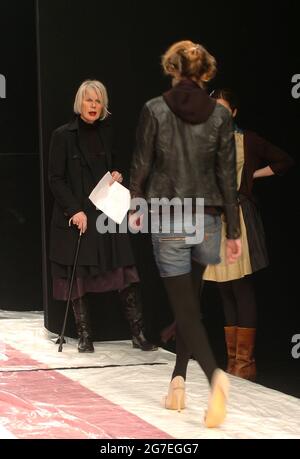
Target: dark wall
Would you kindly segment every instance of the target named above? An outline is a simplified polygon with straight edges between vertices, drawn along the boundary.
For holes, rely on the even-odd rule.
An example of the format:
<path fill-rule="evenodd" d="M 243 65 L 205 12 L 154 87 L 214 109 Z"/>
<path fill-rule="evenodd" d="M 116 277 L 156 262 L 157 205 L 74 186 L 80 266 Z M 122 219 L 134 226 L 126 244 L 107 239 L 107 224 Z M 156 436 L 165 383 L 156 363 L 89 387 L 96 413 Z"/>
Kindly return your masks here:
<path fill-rule="evenodd" d="M 133 71 L 131 67 L 128 43 L 126 37 L 128 24 L 123 18 L 127 18 L 126 7 L 121 11 L 119 6 L 114 2 L 100 2 L 96 0 L 87 2 L 75 1 L 53 1 L 41 0 L 38 2 L 40 73 L 41 113 L 43 173 L 43 182 L 44 204 L 43 213 L 46 230 L 44 234 L 45 254 L 44 262 L 45 284 L 44 293 L 45 323 L 47 328 L 58 333 L 60 329 L 64 312 L 63 303 L 52 300 L 52 287 L 49 273 L 48 252 L 49 235 L 48 231 L 53 203 L 47 180 L 48 154 L 51 133 L 55 128 L 71 119 L 74 97 L 80 83 L 87 78 L 100 79 L 107 87 L 110 99 L 110 108 L 115 123 L 118 127 L 118 134 L 122 140 L 122 152 L 125 165 L 128 161 L 130 139 L 135 111 L 132 107 L 132 94 L 134 96 Z M 117 297 L 114 293 L 90 296 L 94 326 L 94 337 L 101 339 L 116 339 L 128 336 L 128 329 L 121 312 Z M 74 333 L 72 316 L 70 318 L 68 334 Z"/>
<path fill-rule="evenodd" d="M 294 155 L 298 152 L 299 102 L 291 98 L 291 76 L 299 71 L 299 62 L 296 47 L 296 29 L 293 22 L 298 10 L 297 2 L 289 1 L 277 5 L 273 2 L 229 2 L 220 2 L 216 5 L 205 2 L 193 1 L 180 7 L 170 1 L 148 3 L 136 1 L 121 2 L 79 1 L 55 0 L 39 0 L 39 16 L 44 174 L 46 174 L 50 131 L 70 118 L 74 95 L 82 80 L 90 77 L 102 80 L 107 86 L 110 95 L 113 118 L 121 139 L 124 168 L 128 167 L 132 148 L 132 139 L 140 108 L 146 100 L 161 93 L 169 84 L 160 69 L 160 56 L 173 41 L 188 38 L 203 44 L 216 56 L 219 66 L 219 73 L 211 88 L 217 85 L 231 86 L 239 93 L 241 104 L 238 122 L 241 126 L 251 128 Z M 285 177 L 269 179 L 258 183 L 257 190 L 261 203 L 272 267 L 256 275 L 256 282 L 263 349 L 267 354 L 274 345 L 285 352 L 289 348 L 292 331 L 296 334 L 299 318 L 296 296 L 297 275 L 295 268 L 295 255 L 299 243 L 290 236 L 296 209 L 297 168 Z M 148 237 L 137 236 L 133 242 L 142 279 L 147 323 L 149 328 L 156 331 L 167 321 L 170 315 L 153 260 Z M 207 320 L 213 333 L 219 336 L 223 318 L 218 296 L 213 285 L 207 285 L 204 295 Z M 61 305 L 55 305 L 51 299 L 49 282 L 46 301 L 46 325 L 51 329 L 57 327 Z M 45 221 L 48 228 L 52 202 L 46 180 L 44 184 Z M 116 299 L 109 296 L 105 314 L 118 314 L 114 326 L 121 318 Z M 96 302 L 104 312 L 106 299 L 101 297 Z M 105 333 L 98 317 L 99 333 Z M 46 244 L 49 237 L 46 230 Z"/>
<path fill-rule="evenodd" d="M 34 0 L 26 0 L 26 2 L 1 1 L 0 30 L 0 74 L 6 78 L 6 98 L 0 98 L 0 256 L 0 309 L 29 310 L 42 309 L 41 237 L 40 210 L 40 186 L 37 115 L 36 45 Z"/>

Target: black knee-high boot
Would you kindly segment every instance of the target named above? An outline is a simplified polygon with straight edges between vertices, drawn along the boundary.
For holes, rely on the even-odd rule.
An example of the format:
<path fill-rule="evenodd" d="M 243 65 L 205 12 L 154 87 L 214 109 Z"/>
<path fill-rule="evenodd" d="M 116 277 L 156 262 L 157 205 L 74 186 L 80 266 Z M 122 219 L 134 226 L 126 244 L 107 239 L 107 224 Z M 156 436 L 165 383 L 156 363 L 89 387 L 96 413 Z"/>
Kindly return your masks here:
<path fill-rule="evenodd" d="M 74 314 L 77 331 L 79 339 L 78 344 L 78 352 L 83 352 L 90 353 L 94 352 L 94 348 L 92 340 L 91 332 L 91 328 L 88 310 L 88 304 L 85 298 L 81 297 L 72 301 L 72 303 Z"/>
<path fill-rule="evenodd" d="M 125 315 L 130 327 L 132 335 L 132 339 L 133 347 L 138 348 L 144 351 L 152 351 L 157 350 L 157 346 L 151 343 L 145 338 L 144 333 L 144 326 L 142 316 L 142 306 L 137 284 L 131 284 L 130 286 L 119 292 L 121 301 L 124 308 Z"/>

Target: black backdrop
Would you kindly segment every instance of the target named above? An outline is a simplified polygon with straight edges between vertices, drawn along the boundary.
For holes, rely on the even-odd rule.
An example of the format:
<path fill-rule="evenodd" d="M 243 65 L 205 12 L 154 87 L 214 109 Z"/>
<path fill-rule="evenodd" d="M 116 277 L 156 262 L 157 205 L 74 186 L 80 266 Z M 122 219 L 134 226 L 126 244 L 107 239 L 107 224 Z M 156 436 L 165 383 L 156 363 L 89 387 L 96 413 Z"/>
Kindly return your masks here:
<path fill-rule="evenodd" d="M 40 202 L 39 152 L 38 147 L 36 53 L 35 15 L 34 0 L 26 0 L 26 2 L 10 1 L 1 1 L 0 26 L 0 73 L 6 78 L 6 98 L 0 98 L 0 308 L 14 310 L 31 309 L 41 309 L 42 295 Z"/>
<path fill-rule="evenodd" d="M 42 209 L 43 303 L 45 311 L 45 324 L 50 330 L 58 332 L 62 318 L 63 306 L 52 300 L 47 257 L 48 231 L 52 202 L 46 178 L 49 141 L 52 130 L 71 118 L 73 100 L 77 87 L 86 78 L 99 78 L 108 88 L 111 112 L 122 144 L 123 166 L 128 169 L 132 147 L 134 130 L 140 108 L 146 100 L 159 94 L 168 87 L 168 81 L 163 77 L 160 67 L 160 56 L 173 41 L 188 38 L 203 44 L 216 56 L 219 66 L 219 73 L 212 86 L 229 85 L 237 91 L 241 100 L 241 108 L 238 120 L 241 126 L 251 128 L 288 151 L 296 160 L 299 147 L 299 100 L 292 99 L 292 75 L 300 72 L 297 44 L 297 20 L 300 10 L 297 1 L 289 1 L 279 4 L 269 1 L 235 2 L 212 2 L 192 1 L 178 4 L 170 0 L 146 2 L 139 1 L 59 0 L 36 0 L 40 120 L 41 195 Z M 259 309 L 259 317 L 257 351 L 263 367 L 285 361 L 295 368 L 298 361 L 291 361 L 291 335 L 300 332 L 297 280 L 298 242 L 295 218 L 298 212 L 298 173 L 295 167 L 286 177 L 268 179 L 257 183 L 271 261 L 271 267 L 255 276 Z M 11 139 L 21 144 L 23 152 L 26 142 L 19 139 L 35 139 L 29 151 L 36 152 L 36 83 L 33 24 L 34 20 L 32 1 L 26 0 L 26 6 L 6 2 L 8 8 L 29 21 L 26 27 L 20 20 L 14 40 L 6 44 L 10 58 L 11 71 L 22 85 L 22 97 L 26 87 L 26 117 L 11 119 L 5 130 L 8 137 L 7 145 L 12 146 Z M 132 239 L 141 276 L 147 328 L 150 335 L 156 340 L 160 328 L 170 320 L 170 313 L 153 261 L 148 238 L 137 236 Z M 122 316 L 117 298 L 114 294 L 92 296 L 95 333 L 98 339 L 111 339 L 128 337 L 128 330 Z M 213 344 L 221 360 L 225 356 L 222 331 L 223 318 L 219 298 L 214 285 L 207 283 L 204 293 L 205 318 Z M 28 263 L 18 264 L 17 252 L 14 252 L 16 271 L 24 283 L 18 292 L 8 291 L 7 302 L 20 307 L 18 295 L 27 288 Z M 30 212 L 34 214 L 31 231 L 21 246 L 33 249 L 36 244 L 39 225 L 34 222 L 40 211 L 30 205 Z M 39 277 L 31 274 L 28 280 L 32 295 L 32 305 L 35 300 L 34 292 L 40 292 Z M 37 171 L 27 162 L 31 184 L 37 183 Z M 9 175 L 15 184 L 17 159 Z M 8 275 L 3 262 L 0 279 Z M 68 334 L 75 333 L 71 317 Z M 30 201 L 30 189 L 22 198 Z M 24 38 L 26 34 L 30 36 L 31 45 Z M 24 102 L 19 99 L 16 103 L 25 106 Z M 15 129 L 21 123 L 23 131 Z M 14 234 L 7 240 L 12 244 Z M 6 24 L 6 34 L 11 36 Z"/>

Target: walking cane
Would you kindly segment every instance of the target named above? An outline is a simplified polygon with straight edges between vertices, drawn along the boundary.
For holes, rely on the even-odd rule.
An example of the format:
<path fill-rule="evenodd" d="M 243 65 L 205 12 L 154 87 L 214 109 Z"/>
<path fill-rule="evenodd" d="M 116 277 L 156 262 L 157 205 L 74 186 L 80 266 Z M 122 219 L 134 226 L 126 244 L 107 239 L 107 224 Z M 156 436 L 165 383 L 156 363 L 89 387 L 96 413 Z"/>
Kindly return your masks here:
<path fill-rule="evenodd" d="M 80 231 L 78 239 L 77 244 L 74 260 L 70 284 L 68 295 L 66 310 L 62 329 L 61 333 L 57 341 L 57 345 L 59 342 L 59 345 L 58 352 L 62 352 L 63 345 L 64 341 L 64 336 L 66 324 L 69 308 L 72 291 L 77 263 L 78 256 L 81 242 L 82 232 Z"/>

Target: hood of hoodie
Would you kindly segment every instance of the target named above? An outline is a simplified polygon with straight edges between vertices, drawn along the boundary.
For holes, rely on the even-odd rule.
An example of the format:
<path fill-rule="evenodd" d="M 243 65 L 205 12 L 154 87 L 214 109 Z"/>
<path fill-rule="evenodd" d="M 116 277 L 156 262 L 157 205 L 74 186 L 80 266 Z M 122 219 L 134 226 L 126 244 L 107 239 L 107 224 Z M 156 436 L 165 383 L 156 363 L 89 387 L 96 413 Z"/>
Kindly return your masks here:
<path fill-rule="evenodd" d="M 206 92 L 193 81 L 189 79 L 185 79 L 180 81 L 178 84 L 168 91 L 163 94 L 163 98 L 172 112 L 179 118 L 185 122 L 192 124 L 201 124 L 207 121 L 214 110 L 216 103 L 216 101 L 209 96 Z"/>

